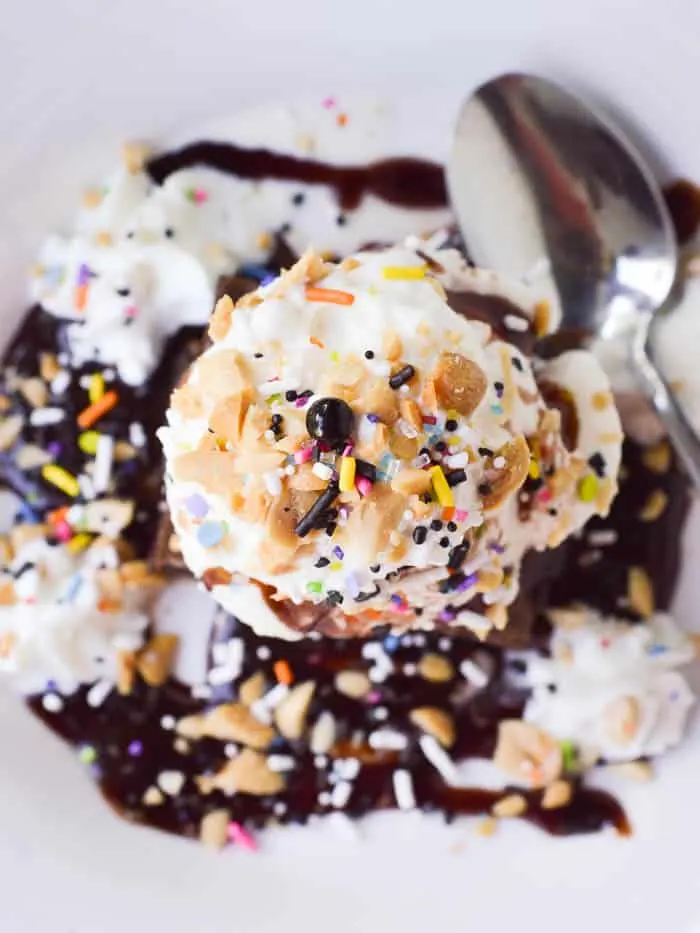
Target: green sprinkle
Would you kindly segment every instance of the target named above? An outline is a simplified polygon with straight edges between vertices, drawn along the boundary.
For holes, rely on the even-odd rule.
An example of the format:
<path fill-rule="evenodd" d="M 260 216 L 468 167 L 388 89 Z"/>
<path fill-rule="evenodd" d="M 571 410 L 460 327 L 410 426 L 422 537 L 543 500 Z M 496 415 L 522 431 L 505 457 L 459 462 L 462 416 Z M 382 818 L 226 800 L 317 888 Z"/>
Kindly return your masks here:
<path fill-rule="evenodd" d="M 266 403 L 269 405 L 280 402 L 282 401 L 282 397 L 281 393 L 276 393 L 266 398 Z"/>
<path fill-rule="evenodd" d="M 562 755 L 562 765 L 564 773 L 571 773 L 576 770 L 577 758 L 576 749 L 573 742 L 569 740 L 565 740 L 560 743 L 560 747 Z"/>
<path fill-rule="evenodd" d="M 93 746 L 87 745 L 80 749 L 78 757 L 81 762 L 88 765 L 94 763 L 97 759 L 97 754 L 96 750 Z"/>
<path fill-rule="evenodd" d="M 100 437 L 100 433 L 96 431 L 87 431 L 81 433 L 78 438 L 78 445 L 81 451 L 86 454 L 92 456 L 96 455 L 98 442 Z"/>
<path fill-rule="evenodd" d="M 584 502 L 591 502 L 595 500 L 598 489 L 598 481 L 595 475 L 589 474 L 580 480 L 578 487 L 578 498 Z"/>
<path fill-rule="evenodd" d="M 321 581 L 309 581 L 306 586 L 307 592 L 314 593 L 321 593 L 323 589 L 323 585 Z"/>

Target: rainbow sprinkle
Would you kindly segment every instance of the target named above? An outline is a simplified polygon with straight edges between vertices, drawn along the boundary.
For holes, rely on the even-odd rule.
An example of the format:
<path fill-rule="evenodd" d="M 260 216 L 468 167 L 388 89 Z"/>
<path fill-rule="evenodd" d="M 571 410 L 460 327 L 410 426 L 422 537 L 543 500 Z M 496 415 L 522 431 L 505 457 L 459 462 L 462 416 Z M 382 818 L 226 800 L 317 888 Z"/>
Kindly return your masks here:
<path fill-rule="evenodd" d="M 77 478 L 66 469 L 55 464 L 47 464 L 42 467 L 41 473 L 44 479 L 49 483 L 59 489 L 67 495 L 73 497 L 77 497 L 80 492 L 80 486 Z"/>
<path fill-rule="evenodd" d="M 428 470 L 432 478 L 433 488 L 438 501 L 443 507 L 454 507 L 454 499 L 453 494 L 442 469 L 440 465 L 435 465 Z"/>
<path fill-rule="evenodd" d="M 355 484 L 356 468 L 356 461 L 354 457 L 344 455 L 341 459 L 339 474 L 339 488 L 341 492 L 349 492 L 353 490 Z"/>
<path fill-rule="evenodd" d="M 349 306 L 353 304 L 355 299 L 354 295 L 348 292 L 340 290 L 323 288 L 312 286 L 307 286 L 305 290 L 305 296 L 307 300 L 343 305 Z"/>
<path fill-rule="evenodd" d="M 426 271 L 425 267 L 415 266 L 387 266 L 383 268 L 383 275 L 385 279 L 394 280 L 419 280 L 425 278 Z"/>

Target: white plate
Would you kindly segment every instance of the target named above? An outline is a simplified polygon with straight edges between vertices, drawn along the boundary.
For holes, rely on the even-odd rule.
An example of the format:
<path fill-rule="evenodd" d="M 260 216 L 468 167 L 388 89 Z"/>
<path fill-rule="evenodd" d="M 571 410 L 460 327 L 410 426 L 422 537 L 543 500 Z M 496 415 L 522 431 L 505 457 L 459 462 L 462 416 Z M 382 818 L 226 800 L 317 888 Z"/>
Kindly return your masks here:
<path fill-rule="evenodd" d="M 161 137 L 175 126 L 187 133 L 205 117 L 271 96 L 287 96 L 314 87 L 323 97 L 338 85 L 380 89 L 401 102 L 390 147 L 438 156 L 446 150 L 448 122 L 462 91 L 491 72 L 521 66 L 537 67 L 608 99 L 631 127 L 640 127 L 660 156 L 657 165 L 700 177 L 700 124 L 695 119 L 700 8 L 682 0 L 640 5 L 632 0 L 588 0 L 580 5 L 514 0 L 451 9 L 449 4 L 363 0 L 348 6 L 299 0 L 283 5 L 205 0 L 189 5 L 173 0 L 89 4 L 83 0 L 25 0 L 14 9 L 0 40 L 0 200 L 4 220 L 0 234 L 0 274 L 3 285 L 2 334 L 9 333 L 23 306 L 25 270 L 44 232 L 69 217 L 81 186 L 112 163 L 118 143 L 127 136 Z M 414 814 L 381 816 L 362 825 L 360 843 L 345 841 L 331 822 L 309 829 L 268 832 L 258 857 L 232 851 L 217 857 L 190 843 L 136 828 L 112 818 L 71 755 L 13 701 L 3 697 L 0 724 L 4 741 L 0 781 L 0 930 L 9 933 L 263 933 L 282 930 L 401 931 L 513 930 L 521 928 L 571 933 L 630 922 L 638 932 L 700 929 L 694 845 L 700 831 L 696 773 L 700 773 L 700 730 L 663 762 L 655 785 L 624 787 L 624 800 L 637 830 L 631 841 L 607 835 L 554 841 L 523 825 L 505 826 L 495 840 L 480 840 L 467 820 L 452 827 Z M 700 555 L 700 522 L 694 522 L 687 543 L 686 572 L 678 601 L 678 616 L 689 625 L 699 593 L 692 569 Z"/>

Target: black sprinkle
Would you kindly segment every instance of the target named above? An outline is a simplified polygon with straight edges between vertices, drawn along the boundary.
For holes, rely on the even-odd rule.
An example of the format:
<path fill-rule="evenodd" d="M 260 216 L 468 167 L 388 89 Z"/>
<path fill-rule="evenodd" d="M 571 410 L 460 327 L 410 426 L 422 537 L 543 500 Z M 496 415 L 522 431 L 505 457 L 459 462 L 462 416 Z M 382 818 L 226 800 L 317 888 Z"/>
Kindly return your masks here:
<path fill-rule="evenodd" d="M 286 401 L 291 402 L 296 401 L 297 397 L 297 392 L 294 390 L 287 390 L 285 393 L 285 397 Z"/>
<path fill-rule="evenodd" d="M 447 530 L 453 533 L 458 530 L 457 529 L 457 524 L 454 522 L 450 521 L 447 525 Z"/>
<path fill-rule="evenodd" d="M 598 451 L 589 458 L 588 462 L 598 477 L 604 477 L 606 470 L 606 462 L 603 456 Z"/>
<path fill-rule="evenodd" d="M 326 600 L 327 604 L 331 606 L 335 606 L 339 605 L 343 603 L 344 599 L 343 595 L 339 592 L 334 590 L 328 590 L 326 596 Z"/>
<path fill-rule="evenodd" d="M 490 484 L 485 482 L 478 485 L 477 489 L 480 496 L 487 496 L 492 492 L 492 488 Z"/>
<path fill-rule="evenodd" d="M 493 456 L 494 451 L 489 448 L 485 447 L 479 447 L 478 450 L 479 455 L 485 457 L 489 457 Z"/>
<path fill-rule="evenodd" d="M 446 430 L 452 432 L 458 429 L 458 422 L 453 419 L 448 419 L 445 424 Z"/>
<path fill-rule="evenodd" d="M 435 519 L 431 521 L 430 526 L 431 530 L 435 531 L 439 531 L 442 529 L 443 525 L 442 521 L 438 520 L 439 519 Z"/>
<path fill-rule="evenodd" d="M 175 229 L 169 227 L 165 229 L 164 233 L 166 238 L 173 238 L 175 235 Z"/>
<path fill-rule="evenodd" d="M 278 413 L 274 413 L 271 418 L 271 429 L 276 438 L 279 438 L 283 433 L 283 416 Z"/>
<path fill-rule="evenodd" d="M 365 351 L 364 355 L 366 359 L 370 360 L 374 359 L 375 354 L 372 350 L 369 350 Z"/>
<path fill-rule="evenodd" d="M 311 507 L 299 521 L 295 528 L 295 533 L 300 537 L 304 537 L 317 527 L 316 523 L 336 499 L 339 493 L 339 488 L 337 484 L 331 483 L 320 495 Z"/>
<path fill-rule="evenodd" d="M 414 530 L 412 536 L 413 540 L 416 544 L 421 545 L 425 542 L 427 535 L 427 529 L 423 526 L 417 526 Z"/>
<path fill-rule="evenodd" d="M 345 226 L 347 223 L 347 216 L 341 213 L 337 216 L 336 221 L 337 225 L 340 226 Z"/>
<path fill-rule="evenodd" d="M 456 570 L 462 565 L 467 556 L 469 550 L 469 546 L 467 543 L 463 542 L 452 549 L 447 565 L 449 570 Z"/>
<path fill-rule="evenodd" d="M 299 192 L 294 194 L 291 200 L 294 206 L 301 206 L 304 202 L 307 196 L 303 192 Z"/>
<path fill-rule="evenodd" d="M 434 446 L 435 450 L 441 453 L 445 453 L 448 449 L 447 444 L 442 441 L 438 441 Z"/>
<path fill-rule="evenodd" d="M 445 536 L 440 539 L 439 543 L 442 548 L 447 548 L 450 546 L 450 542 L 449 537 Z"/>
<path fill-rule="evenodd" d="M 337 522 L 331 522 L 325 527 L 325 532 L 328 537 L 332 537 L 337 529 Z"/>
<path fill-rule="evenodd" d="M 291 223 L 286 222 L 279 229 L 279 234 L 283 236 L 291 232 L 292 227 Z"/>
<path fill-rule="evenodd" d="M 456 469 L 445 476 L 449 487 L 453 487 L 466 481 L 467 477 L 465 469 Z"/>
<path fill-rule="evenodd" d="M 263 358 L 263 354 L 259 352 L 254 353 L 254 359 L 259 359 Z"/>
<path fill-rule="evenodd" d="M 356 473 L 363 477 L 367 478 L 370 482 L 375 483 L 377 474 L 376 468 L 373 464 L 361 459 L 356 459 Z"/>
<path fill-rule="evenodd" d="M 330 565 L 330 560 L 324 557 L 320 557 L 315 563 L 314 566 L 317 568 L 322 568 Z"/>
<path fill-rule="evenodd" d="M 128 297 L 132 291 L 128 288 L 120 288 L 116 290 L 117 295 L 121 297 Z"/>
<path fill-rule="evenodd" d="M 375 573 L 379 573 L 381 569 L 381 564 L 374 564 L 369 566 L 369 571 Z"/>
<path fill-rule="evenodd" d="M 415 374 L 415 369 L 412 365 L 408 364 L 389 378 L 389 384 L 392 389 L 397 389 L 411 380 Z"/>
<path fill-rule="evenodd" d="M 523 372 L 523 366 L 522 362 L 520 358 L 514 356 L 511 360 L 512 364 L 516 370 Z"/>

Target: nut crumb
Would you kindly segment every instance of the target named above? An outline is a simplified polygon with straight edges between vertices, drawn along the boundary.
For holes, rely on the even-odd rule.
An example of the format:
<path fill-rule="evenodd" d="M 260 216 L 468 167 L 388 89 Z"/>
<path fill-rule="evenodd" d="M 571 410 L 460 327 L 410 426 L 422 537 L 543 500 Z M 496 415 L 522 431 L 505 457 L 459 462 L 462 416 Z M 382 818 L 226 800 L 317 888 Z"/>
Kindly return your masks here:
<path fill-rule="evenodd" d="M 630 567 L 628 573 L 628 596 L 630 607 L 645 619 L 651 617 L 655 609 L 655 600 L 652 581 L 644 568 L 640 567 Z"/>
<path fill-rule="evenodd" d="M 514 818 L 522 815 L 527 809 L 527 801 L 521 794 L 510 794 L 495 803 L 491 808 L 491 812 L 494 817 L 503 818 Z"/>
<path fill-rule="evenodd" d="M 221 850 L 226 846 L 228 838 L 228 827 L 230 820 L 229 812 L 225 809 L 217 809 L 205 815 L 202 819 L 200 825 L 200 841 L 206 846 L 215 850 Z"/>
<path fill-rule="evenodd" d="M 572 788 L 570 782 L 563 780 L 557 780 L 546 787 L 542 797 L 541 804 L 542 808 L 548 810 L 561 808 L 567 806 L 571 800 L 572 794 Z"/>

